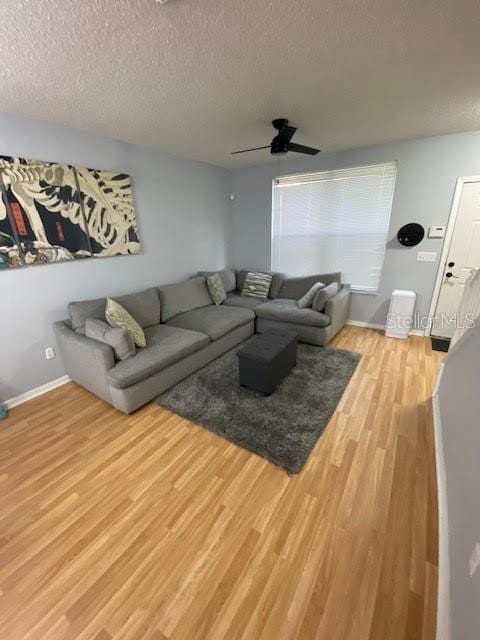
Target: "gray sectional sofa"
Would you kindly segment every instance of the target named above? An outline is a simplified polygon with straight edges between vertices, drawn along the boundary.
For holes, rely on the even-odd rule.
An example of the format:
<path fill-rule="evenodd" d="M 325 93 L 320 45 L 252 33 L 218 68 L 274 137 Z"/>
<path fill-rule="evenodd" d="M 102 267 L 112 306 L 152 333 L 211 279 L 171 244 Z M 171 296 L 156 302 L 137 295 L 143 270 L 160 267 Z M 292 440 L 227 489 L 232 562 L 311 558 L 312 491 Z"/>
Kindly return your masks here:
<path fill-rule="evenodd" d="M 347 320 L 349 304 L 349 286 L 340 284 L 340 274 L 334 273 L 295 278 L 274 274 L 267 301 L 239 295 L 248 270 L 236 271 L 230 269 L 219 272 L 227 293 L 227 300 L 220 306 L 213 305 L 206 283 L 207 272 L 201 272 L 187 281 L 165 285 L 114 298 L 133 316 L 144 330 L 147 345 L 132 357 L 122 361 L 116 361 L 111 346 L 85 336 L 85 323 L 88 318 L 105 319 L 106 298 L 69 303 L 69 320 L 56 322 L 54 326 L 60 353 L 67 373 L 73 380 L 125 413 L 130 413 L 151 400 L 170 387 L 257 332 L 276 330 L 295 332 L 300 341 L 323 346 L 340 330 Z M 338 281 L 340 288 L 339 293 L 327 302 L 323 313 L 297 307 L 296 302 L 318 280 L 327 284 Z"/>

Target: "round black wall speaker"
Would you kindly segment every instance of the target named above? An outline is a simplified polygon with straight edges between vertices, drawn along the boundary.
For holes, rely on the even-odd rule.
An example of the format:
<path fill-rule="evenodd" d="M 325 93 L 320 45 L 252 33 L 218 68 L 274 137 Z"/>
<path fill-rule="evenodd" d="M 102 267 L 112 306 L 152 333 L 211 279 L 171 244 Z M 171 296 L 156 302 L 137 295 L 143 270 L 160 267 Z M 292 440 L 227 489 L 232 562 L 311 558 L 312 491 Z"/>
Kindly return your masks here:
<path fill-rule="evenodd" d="M 397 238 L 400 243 L 404 246 L 409 246 L 409 247 L 418 245 L 423 239 L 425 235 L 425 230 L 420 224 L 416 223 L 410 223 L 405 225 L 398 231 Z"/>

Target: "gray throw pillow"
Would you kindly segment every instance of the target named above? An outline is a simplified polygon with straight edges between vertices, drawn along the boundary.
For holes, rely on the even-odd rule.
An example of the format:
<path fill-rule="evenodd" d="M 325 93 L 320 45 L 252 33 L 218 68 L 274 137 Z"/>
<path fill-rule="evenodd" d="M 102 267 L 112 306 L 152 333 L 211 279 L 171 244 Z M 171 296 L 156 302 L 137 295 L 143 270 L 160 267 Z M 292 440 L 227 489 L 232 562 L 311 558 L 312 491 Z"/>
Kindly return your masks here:
<path fill-rule="evenodd" d="M 312 309 L 319 312 L 323 312 L 326 303 L 338 293 L 339 289 L 338 283 L 334 282 L 323 288 L 317 291 L 312 304 Z"/>
<path fill-rule="evenodd" d="M 244 296 L 266 299 L 268 295 L 272 281 L 272 275 L 270 274 L 258 272 L 248 272 L 241 291 L 241 295 Z"/>
<path fill-rule="evenodd" d="M 135 355 L 136 351 L 135 344 L 133 338 L 124 328 L 116 327 L 111 327 L 106 321 L 91 318 L 87 318 L 85 326 L 85 336 L 94 339 L 108 345 L 113 349 L 114 355 L 116 360 L 125 360 Z"/>
<path fill-rule="evenodd" d="M 226 291 L 221 277 L 219 273 L 214 273 L 206 278 L 206 282 L 208 290 L 213 301 L 215 305 L 221 305 L 226 299 Z"/>
<path fill-rule="evenodd" d="M 297 306 L 300 308 L 307 308 L 312 307 L 313 301 L 318 291 L 325 288 L 325 284 L 321 282 L 317 282 L 310 288 L 304 296 L 297 301 Z"/>

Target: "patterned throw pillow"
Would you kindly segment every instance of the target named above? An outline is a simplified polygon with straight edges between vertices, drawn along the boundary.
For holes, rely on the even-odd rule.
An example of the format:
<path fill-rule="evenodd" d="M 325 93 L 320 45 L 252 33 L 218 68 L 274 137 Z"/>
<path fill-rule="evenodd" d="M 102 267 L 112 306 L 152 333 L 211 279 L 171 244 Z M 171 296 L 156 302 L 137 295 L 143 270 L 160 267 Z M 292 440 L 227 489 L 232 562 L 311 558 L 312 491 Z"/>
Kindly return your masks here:
<path fill-rule="evenodd" d="M 248 296 L 263 299 L 267 298 L 270 288 L 272 280 L 272 275 L 259 272 L 248 272 L 246 277 L 244 283 L 241 293 L 242 296 Z"/>
<path fill-rule="evenodd" d="M 221 305 L 225 301 L 226 297 L 226 291 L 221 277 L 219 273 L 215 273 L 207 277 L 206 281 L 208 290 L 213 301 L 215 305 Z"/>
<path fill-rule="evenodd" d="M 316 295 L 319 290 L 325 287 L 325 283 L 317 282 L 310 288 L 304 296 L 297 301 L 297 306 L 300 308 L 307 308 L 311 307 L 314 299 Z"/>
<path fill-rule="evenodd" d="M 313 301 L 312 305 L 312 309 L 319 312 L 323 312 L 326 303 L 333 297 L 338 293 L 339 289 L 338 283 L 334 282 L 325 287 L 318 290 Z"/>
<path fill-rule="evenodd" d="M 135 343 L 139 347 L 146 347 L 146 342 L 145 335 L 142 329 L 135 319 L 118 303 L 108 297 L 107 302 L 105 316 L 107 321 L 111 326 L 124 328 L 132 337 Z"/>

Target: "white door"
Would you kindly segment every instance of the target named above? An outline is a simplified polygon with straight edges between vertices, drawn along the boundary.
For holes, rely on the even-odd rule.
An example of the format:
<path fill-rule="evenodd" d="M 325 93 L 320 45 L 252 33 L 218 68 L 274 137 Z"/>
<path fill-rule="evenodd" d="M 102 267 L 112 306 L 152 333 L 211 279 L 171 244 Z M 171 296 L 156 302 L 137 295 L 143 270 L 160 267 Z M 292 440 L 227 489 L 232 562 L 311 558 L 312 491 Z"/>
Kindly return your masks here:
<path fill-rule="evenodd" d="M 433 336 L 452 338 L 456 328 L 456 315 L 459 311 L 466 282 L 473 270 L 480 268 L 480 182 L 466 182 L 463 186 L 451 241 L 446 262 L 443 266 L 443 278 L 438 299 L 431 332 Z"/>

